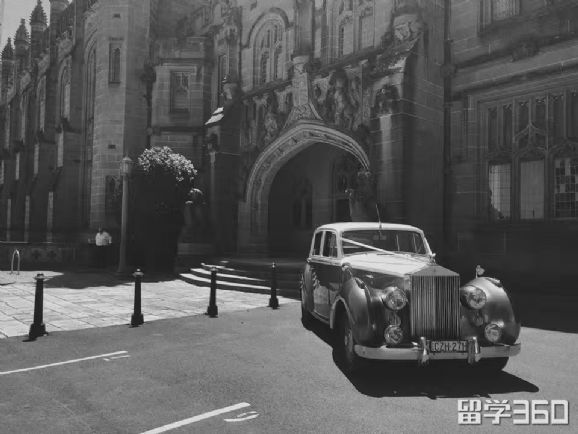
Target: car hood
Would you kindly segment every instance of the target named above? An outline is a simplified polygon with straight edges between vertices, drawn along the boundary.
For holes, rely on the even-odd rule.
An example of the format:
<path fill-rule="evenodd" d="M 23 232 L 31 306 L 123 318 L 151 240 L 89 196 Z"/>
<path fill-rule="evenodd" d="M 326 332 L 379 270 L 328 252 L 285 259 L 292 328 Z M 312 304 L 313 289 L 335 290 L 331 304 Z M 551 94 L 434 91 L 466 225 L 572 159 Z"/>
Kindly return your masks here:
<path fill-rule="evenodd" d="M 375 253 L 371 252 L 351 255 L 342 259 L 342 265 L 348 264 L 355 269 L 361 269 L 374 272 L 402 276 L 415 273 L 425 268 L 431 267 L 432 264 L 427 257 L 420 258 L 403 255 L 388 254 L 382 253 Z"/>

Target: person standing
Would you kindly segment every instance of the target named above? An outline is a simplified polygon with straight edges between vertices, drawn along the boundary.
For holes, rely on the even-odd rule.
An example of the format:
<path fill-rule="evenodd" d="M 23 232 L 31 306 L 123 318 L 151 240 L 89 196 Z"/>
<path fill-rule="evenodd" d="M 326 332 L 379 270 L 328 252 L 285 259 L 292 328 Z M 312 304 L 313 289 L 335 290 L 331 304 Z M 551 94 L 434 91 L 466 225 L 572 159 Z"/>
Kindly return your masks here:
<path fill-rule="evenodd" d="M 102 227 L 99 227 L 97 233 L 95 237 L 95 243 L 97 251 L 97 266 L 100 268 L 105 268 L 107 265 L 107 260 L 109 247 L 112 242 L 112 238 L 109 233 L 105 231 Z"/>

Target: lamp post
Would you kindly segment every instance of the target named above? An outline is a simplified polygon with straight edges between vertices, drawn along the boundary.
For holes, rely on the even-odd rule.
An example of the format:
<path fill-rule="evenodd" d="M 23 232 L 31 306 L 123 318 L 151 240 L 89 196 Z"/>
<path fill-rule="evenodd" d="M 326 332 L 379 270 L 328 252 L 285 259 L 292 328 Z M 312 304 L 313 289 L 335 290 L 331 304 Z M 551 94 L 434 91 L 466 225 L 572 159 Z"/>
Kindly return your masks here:
<path fill-rule="evenodd" d="M 128 214 L 128 201 L 129 187 L 128 182 L 129 176 L 132 172 L 133 162 L 127 155 L 121 161 L 121 165 L 120 170 L 121 170 L 123 190 L 122 197 L 121 227 L 120 247 L 119 256 L 119 261 L 117 273 L 125 273 L 127 269 L 126 260 L 126 246 L 127 242 L 126 238 Z"/>

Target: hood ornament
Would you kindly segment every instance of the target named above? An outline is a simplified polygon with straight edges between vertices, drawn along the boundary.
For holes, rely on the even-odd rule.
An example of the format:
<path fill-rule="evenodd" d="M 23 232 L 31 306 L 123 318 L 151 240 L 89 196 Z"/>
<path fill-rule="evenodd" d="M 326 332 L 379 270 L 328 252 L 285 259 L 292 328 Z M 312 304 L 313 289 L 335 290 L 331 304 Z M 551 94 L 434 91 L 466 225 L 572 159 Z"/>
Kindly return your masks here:
<path fill-rule="evenodd" d="M 477 265 L 475 271 L 475 277 L 477 278 L 481 276 L 485 273 L 485 269 L 484 269 L 479 265 Z"/>

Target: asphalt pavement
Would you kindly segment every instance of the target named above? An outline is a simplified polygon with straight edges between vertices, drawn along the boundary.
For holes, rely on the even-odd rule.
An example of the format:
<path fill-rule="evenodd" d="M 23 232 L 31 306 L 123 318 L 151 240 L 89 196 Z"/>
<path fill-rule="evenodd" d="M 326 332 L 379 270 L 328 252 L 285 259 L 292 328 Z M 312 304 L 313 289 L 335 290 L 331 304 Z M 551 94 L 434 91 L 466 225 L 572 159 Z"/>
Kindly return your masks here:
<path fill-rule="evenodd" d="M 56 332 L 32 342 L 23 342 L 21 338 L 7 338 L 0 342 L 0 410 L 2 417 L 0 433 L 52 433 L 239 432 L 248 433 L 305 432 L 328 433 L 427 432 L 576 432 L 578 381 L 574 362 L 578 357 L 578 334 L 528 328 L 522 330 L 523 353 L 511 359 L 504 373 L 492 378 L 482 378 L 469 372 L 433 367 L 418 369 L 412 365 L 378 364 L 370 366 L 359 376 L 345 376 L 334 363 L 328 329 L 321 325 L 307 331 L 301 326 L 299 302 L 288 302 L 276 311 L 265 307 L 224 313 L 213 319 L 203 315 L 154 321 L 137 328 L 120 326 Z M 565 400 L 569 402 L 570 424 L 561 426 L 513 425 L 512 419 L 504 418 L 498 427 L 485 418 L 480 426 L 458 426 L 458 399 L 491 400 Z"/>

